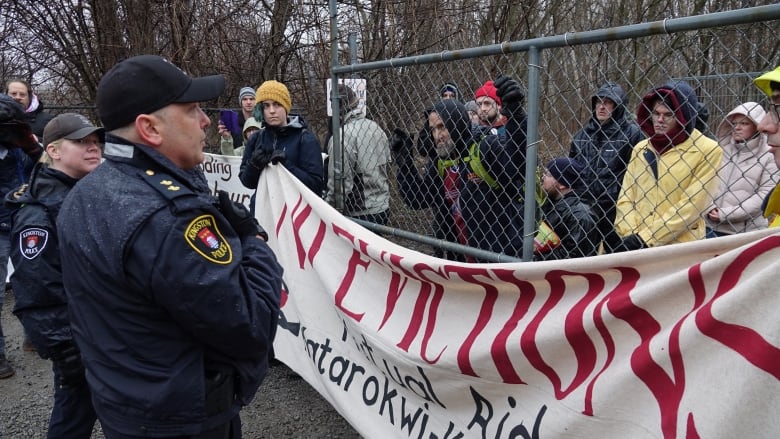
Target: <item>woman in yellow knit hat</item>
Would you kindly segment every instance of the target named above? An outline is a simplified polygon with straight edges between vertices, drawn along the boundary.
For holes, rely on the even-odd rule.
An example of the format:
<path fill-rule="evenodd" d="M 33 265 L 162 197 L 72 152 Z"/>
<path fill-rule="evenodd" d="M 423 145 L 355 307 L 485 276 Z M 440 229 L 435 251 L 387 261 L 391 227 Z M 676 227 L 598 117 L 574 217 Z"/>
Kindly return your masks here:
<path fill-rule="evenodd" d="M 320 144 L 316 137 L 306 129 L 306 124 L 300 116 L 290 116 L 291 100 L 289 91 L 283 83 L 273 80 L 262 82 L 256 93 L 256 101 L 255 118 L 263 124 L 265 129 L 250 138 L 247 143 L 242 158 L 239 177 L 245 187 L 256 189 L 261 172 L 269 165 L 281 164 L 306 186 L 319 196 L 323 191 L 323 168 Z M 255 199 L 253 194 L 250 209 L 254 212 Z"/>

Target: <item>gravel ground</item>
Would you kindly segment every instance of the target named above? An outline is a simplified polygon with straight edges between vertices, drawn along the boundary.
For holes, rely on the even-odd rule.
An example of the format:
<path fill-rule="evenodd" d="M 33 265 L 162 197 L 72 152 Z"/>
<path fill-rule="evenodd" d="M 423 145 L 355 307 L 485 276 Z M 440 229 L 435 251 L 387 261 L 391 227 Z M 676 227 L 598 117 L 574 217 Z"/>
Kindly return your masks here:
<path fill-rule="evenodd" d="M 242 409 L 243 437 L 248 439 L 261 438 L 360 438 L 359 434 L 308 384 L 283 364 L 272 368 L 251 405 Z M 22 351 L 22 330 L 19 322 L 11 312 L 13 305 L 13 296 L 7 293 L 2 313 L 2 326 L 6 341 L 6 353 L 17 374 L 12 377 L 0 381 L 0 439 L 32 439 L 45 438 L 52 401 L 52 374 L 49 361 L 40 359 L 35 353 Z M 93 432 L 92 438 L 104 438 L 98 424 Z"/>

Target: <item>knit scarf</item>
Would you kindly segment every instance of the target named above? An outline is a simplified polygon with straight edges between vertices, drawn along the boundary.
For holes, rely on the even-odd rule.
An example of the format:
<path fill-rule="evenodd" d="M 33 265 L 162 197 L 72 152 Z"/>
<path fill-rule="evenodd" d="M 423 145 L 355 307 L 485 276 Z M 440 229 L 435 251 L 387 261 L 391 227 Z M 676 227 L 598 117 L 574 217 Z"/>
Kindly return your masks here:
<path fill-rule="evenodd" d="M 654 134 L 650 137 L 649 141 L 652 147 L 657 151 L 659 155 L 662 155 L 674 146 L 684 142 L 689 136 L 682 125 L 678 123 L 679 124 L 668 133 L 660 134 Z"/>

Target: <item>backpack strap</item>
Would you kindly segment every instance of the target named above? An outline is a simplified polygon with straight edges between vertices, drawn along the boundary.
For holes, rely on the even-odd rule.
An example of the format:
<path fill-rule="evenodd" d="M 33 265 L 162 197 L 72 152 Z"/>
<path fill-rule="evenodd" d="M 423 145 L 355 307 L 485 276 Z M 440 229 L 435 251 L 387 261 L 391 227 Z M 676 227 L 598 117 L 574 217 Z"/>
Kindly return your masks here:
<path fill-rule="evenodd" d="M 484 135 L 479 141 L 472 144 L 469 148 L 469 155 L 463 160 L 477 176 L 488 184 L 492 189 L 500 189 L 499 185 L 493 177 L 488 172 L 481 162 L 479 144 L 485 137 Z"/>

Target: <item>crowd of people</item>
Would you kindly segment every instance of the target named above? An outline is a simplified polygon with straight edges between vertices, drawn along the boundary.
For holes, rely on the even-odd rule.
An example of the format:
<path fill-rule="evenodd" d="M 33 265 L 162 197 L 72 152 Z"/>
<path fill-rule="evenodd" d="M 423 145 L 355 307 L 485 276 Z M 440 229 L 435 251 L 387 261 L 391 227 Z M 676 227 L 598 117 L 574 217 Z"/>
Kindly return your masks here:
<path fill-rule="evenodd" d="M 263 201 L 253 196 L 248 210 L 224 192 L 212 195 L 201 170 L 207 129 L 212 123 L 198 104 L 219 97 L 226 87 L 222 75 L 193 78 L 160 56 L 142 55 L 120 61 L 102 77 L 96 94 L 99 125 L 74 112 L 51 117 L 26 81 L 10 80 L 0 98 L 0 185 L 6 199 L 0 209 L 0 282 L 5 281 L 8 258 L 13 262 L 14 313 L 22 324 L 32 350 L 53 363 L 54 401 L 47 436 L 88 438 L 97 420 L 107 438 L 165 437 L 236 438 L 241 436 L 240 409 L 251 401 L 270 365 L 281 297 L 282 271 L 253 212 Z M 526 185 L 535 185 L 539 196 L 534 260 L 578 258 L 722 236 L 780 225 L 780 195 L 777 165 L 780 161 L 780 66 L 753 81 L 770 99 L 766 111 L 758 102 L 744 102 L 727 113 L 712 137 L 700 124 L 708 116 L 690 85 L 672 80 L 645 93 L 634 116 L 622 86 L 606 81 L 590 98 L 591 117 L 572 137 L 568 155 L 547 160 L 536 181 L 526 181 L 527 122 L 523 89 L 518 81 L 503 74 L 480 85 L 466 103 L 456 83 L 444 83 L 437 99 L 421 114 L 422 128 L 412 135 L 400 127 L 388 133 L 366 115 L 355 90 L 340 83 L 333 92 L 339 98 L 338 134 L 321 144 L 300 115 L 291 114 L 292 97 L 286 85 L 273 79 L 239 91 L 240 114 L 222 114 L 217 126 L 222 154 L 241 156 L 239 180 L 253 190 L 267 166 L 283 166 L 312 192 L 341 207 L 348 217 L 384 225 L 390 223 L 390 179 L 395 178 L 401 199 L 410 209 L 431 209 L 436 239 L 514 257 L 522 257 Z M 13 376 L 0 327 L 0 379 Z M 440 246 L 435 256 L 468 262 L 483 260 Z M 323 160 L 323 153 L 340 160 Z"/>

